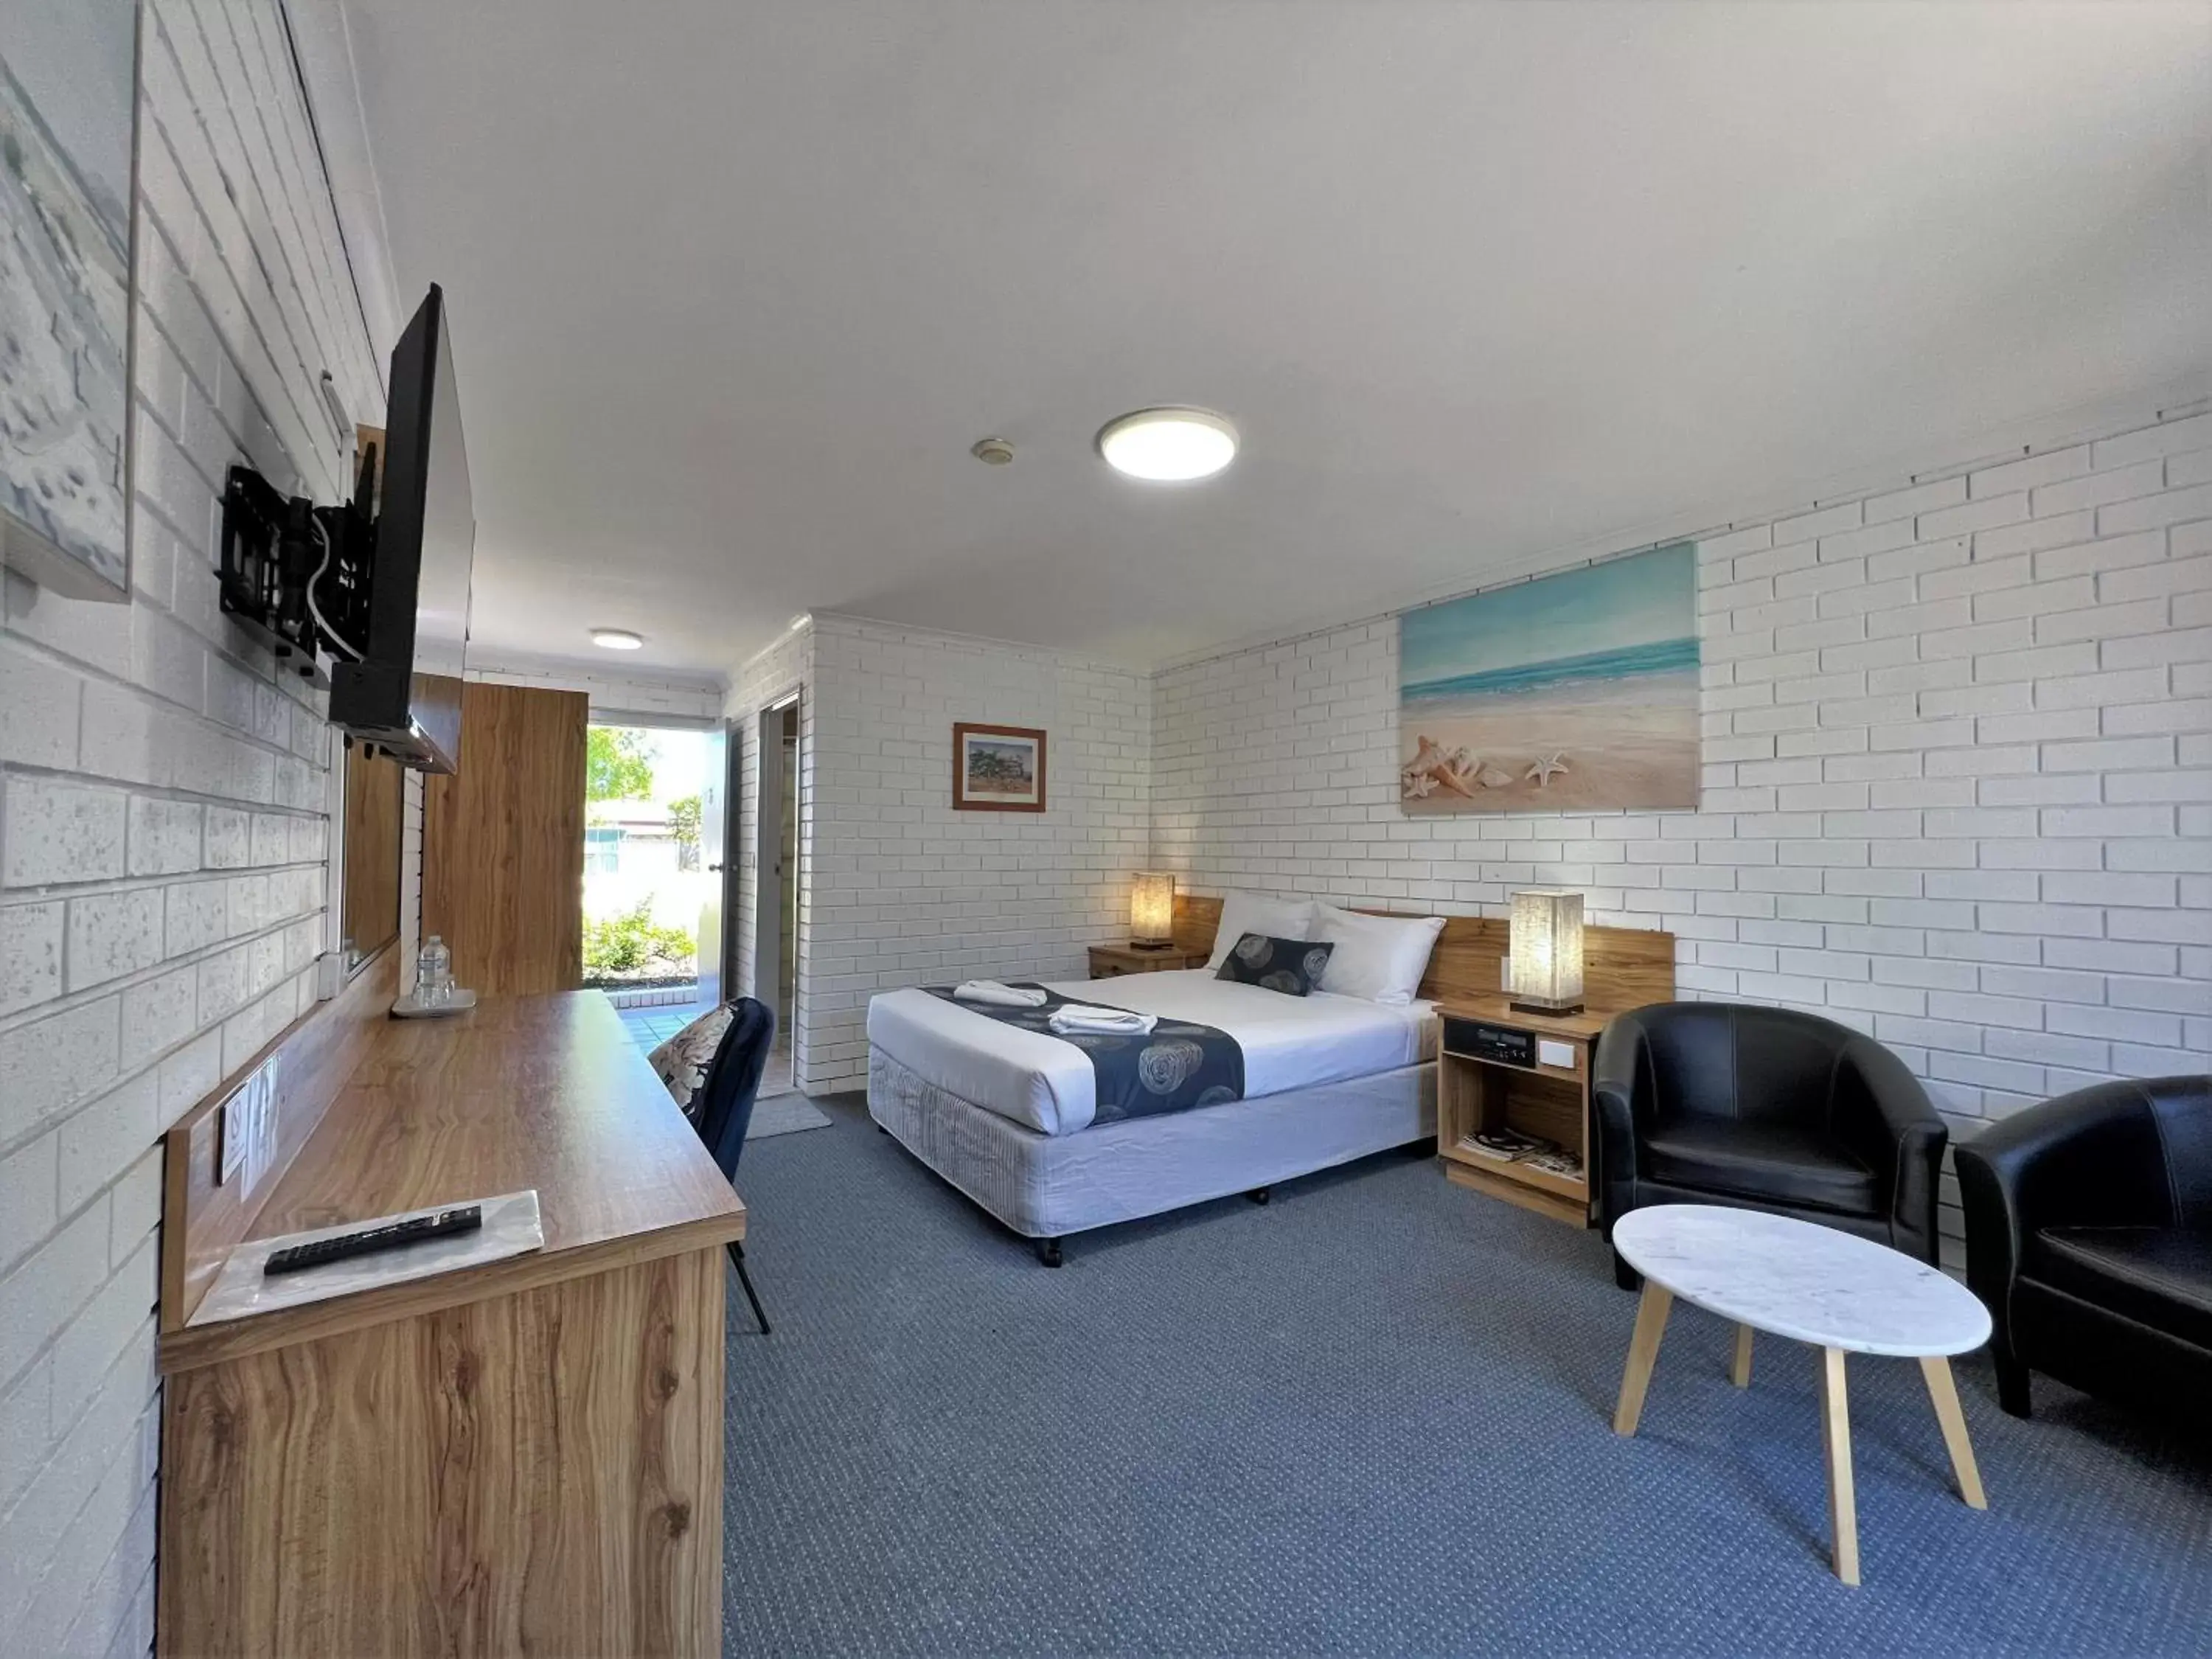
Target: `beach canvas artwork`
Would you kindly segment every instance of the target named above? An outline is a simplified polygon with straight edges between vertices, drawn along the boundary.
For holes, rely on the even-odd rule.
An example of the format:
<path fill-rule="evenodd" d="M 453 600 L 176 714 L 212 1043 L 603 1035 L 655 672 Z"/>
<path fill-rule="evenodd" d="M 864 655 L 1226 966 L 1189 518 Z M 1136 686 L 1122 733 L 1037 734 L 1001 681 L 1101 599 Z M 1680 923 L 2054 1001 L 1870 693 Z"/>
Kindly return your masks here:
<path fill-rule="evenodd" d="M 70 5 L 0 0 L 0 539 L 9 560 L 56 589 L 85 597 L 122 598 L 128 591 L 126 434 L 129 381 L 130 250 L 137 9 L 131 0 L 89 0 Z"/>
<path fill-rule="evenodd" d="M 1694 544 L 1684 543 L 1406 613 L 1401 622 L 1400 792 L 1407 814 L 1512 811 L 1694 808 L 1699 795 L 1699 675 Z"/>
<path fill-rule="evenodd" d="M 955 770 L 953 805 L 958 810 L 1043 811 L 1046 799 L 1045 732 L 1036 729 L 994 726 L 961 723 L 954 730 Z"/>

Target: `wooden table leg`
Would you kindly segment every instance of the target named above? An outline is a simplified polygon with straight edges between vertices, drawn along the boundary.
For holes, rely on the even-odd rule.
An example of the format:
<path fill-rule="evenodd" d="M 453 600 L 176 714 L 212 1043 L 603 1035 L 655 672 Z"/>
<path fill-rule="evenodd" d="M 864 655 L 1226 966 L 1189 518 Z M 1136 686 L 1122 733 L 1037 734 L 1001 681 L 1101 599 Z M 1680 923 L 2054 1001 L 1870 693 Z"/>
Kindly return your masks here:
<path fill-rule="evenodd" d="M 1935 1355 L 1923 1358 L 1919 1361 L 1964 1502 L 1978 1510 L 1986 1510 L 1987 1504 L 1948 1358 Z"/>
<path fill-rule="evenodd" d="M 1854 1488 L 1846 1391 L 1844 1351 L 1833 1347 L 1824 1348 L 1820 1387 L 1824 1450 L 1826 1458 L 1834 1568 L 1838 1577 L 1849 1586 L 1860 1583 Z"/>
<path fill-rule="evenodd" d="M 1750 1380 L 1753 1343 L 1753 1328 L 1747 1324 L 1738 1324 L 1729 1376 L 1732 1383 L 1740 1389 L 1747 1388 Z"/>
<path fill-rule="evenodd" d="M 1613 1421 L 1614 1431 L 1623 1437 L 1635 1434 L 1648 1385 L 1671 1307 L 1672 1291 L 1646 1276 Z"/>

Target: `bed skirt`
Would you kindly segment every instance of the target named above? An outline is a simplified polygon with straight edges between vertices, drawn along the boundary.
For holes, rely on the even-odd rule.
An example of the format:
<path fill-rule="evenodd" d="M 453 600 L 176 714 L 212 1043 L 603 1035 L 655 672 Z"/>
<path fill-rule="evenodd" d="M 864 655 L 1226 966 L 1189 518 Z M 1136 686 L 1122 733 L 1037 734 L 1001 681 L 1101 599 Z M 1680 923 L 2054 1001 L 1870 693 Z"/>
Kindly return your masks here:
<path fill-rule="evenodd" d="M 1064 1135 L 1044 1135 L 933 1085 L 872 1044 L 868 1096 L 870 1115 L 928 1167 L 1019 1235 L 1051 1239 L 1268 1186 L 1435 1135 L 1437 1068 L 1432 1062 L 1304 1090 L 1093 1127 Z"/>

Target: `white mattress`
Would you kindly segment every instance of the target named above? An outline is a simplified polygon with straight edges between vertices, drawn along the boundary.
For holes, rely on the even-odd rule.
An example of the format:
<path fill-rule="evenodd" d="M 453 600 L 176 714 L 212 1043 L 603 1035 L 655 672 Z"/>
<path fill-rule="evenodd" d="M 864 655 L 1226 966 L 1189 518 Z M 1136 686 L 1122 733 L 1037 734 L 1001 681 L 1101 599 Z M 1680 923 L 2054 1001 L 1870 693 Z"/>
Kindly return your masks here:
<path fill-rule="evenodd" d="M 1056 1237 L 1267 1186 L 1417 1140 L 1434 1147 L 1436 1067 L 1420 1065 L 1275 1096 L 1105 1123 L 1081 1134 L 1042 1135 L 924 1082 L 878 1049 L 871 1049 L 869 1103 L 871 1115 L 922 1162 L 1018 1233 L 1032 1237 Z"/>
<path fill-rule="evenodd" d="M 1321 992 L 1299 999 L 1257 987 L 1223 981 L 1201 969 L 1049 985 L 1059 996 L 1211 1025 L 1234 1037 L 1244 1053 L 1246 1100 L 1389 1072 L 1433 1058 L 1432 1005 L 1421 1001 L 1398 1008 Z M 871 1044 L 926 1083 L 1046 1135 L 1067 1134 L 1088 1127 L 1095 1114 L 1095 1073 L 1085 1051 L 1059 1038 L 1013 1027 L 919 989 L 903 989 L 872 997 L 866 1023 Z"/>

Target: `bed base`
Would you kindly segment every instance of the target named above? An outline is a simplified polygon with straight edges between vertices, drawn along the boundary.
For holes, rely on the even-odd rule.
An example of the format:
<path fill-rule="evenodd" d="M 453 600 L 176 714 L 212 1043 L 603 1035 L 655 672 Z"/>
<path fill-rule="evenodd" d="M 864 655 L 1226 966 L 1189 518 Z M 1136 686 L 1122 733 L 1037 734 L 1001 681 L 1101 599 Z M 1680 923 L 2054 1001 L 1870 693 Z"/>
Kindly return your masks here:
<path fill-rule="evenodd" d="M 870 1117 L 916 1158 L 1012 1231 L 1030 1240 L 1042 1265 L 1062 1266 L 1066 1239 L 1074 1234 L 1242 1194 L 1255 1204 L 1267 1205 L 1275 1184 L 1396 1147 L 1423 1142 L 1433 1148 L 1437 1069 L 1432 1062 L 1309 1089 L 1088 1128 L 1066 1136 L 1045 1136 L 929 1083 L 878 1048 L 871 1046 L 869 1098 Z"/>

